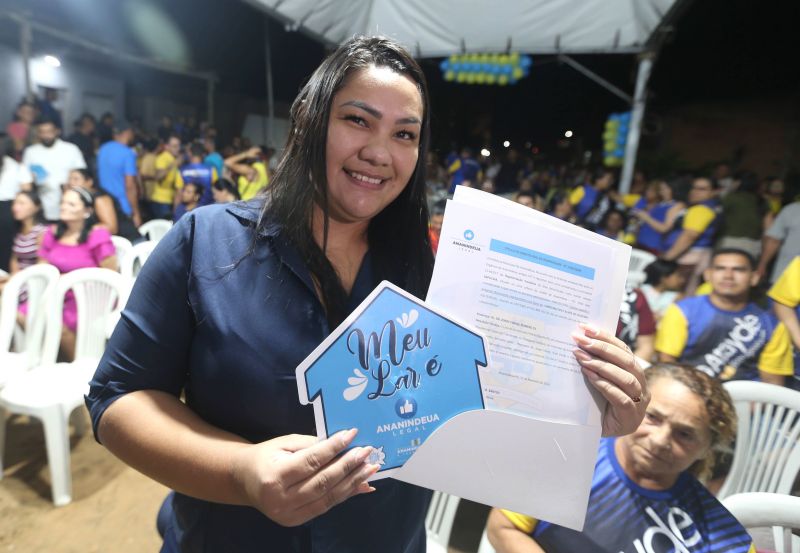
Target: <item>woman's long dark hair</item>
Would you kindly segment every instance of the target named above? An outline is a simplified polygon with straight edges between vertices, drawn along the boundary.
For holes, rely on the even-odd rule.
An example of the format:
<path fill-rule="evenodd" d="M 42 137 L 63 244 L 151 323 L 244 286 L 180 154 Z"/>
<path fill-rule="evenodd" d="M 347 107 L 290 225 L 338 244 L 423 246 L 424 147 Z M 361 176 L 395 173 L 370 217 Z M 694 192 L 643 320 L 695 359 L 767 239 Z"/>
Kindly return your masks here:
<path fill-rule="evenodd" d="M 376 281 L 388 280 L 419 297 L 424 297 L 432 274 L 433 257 L 428 236 L 428 215 L 425 191 L 425 160 L 430 138 L 429 102 L 426 82 L 421 68 L 404 48 L 392 40 L 381 37 L 357 37 L 344 44 L 325 60 L 306 83 L 291 107 L 291 126 L 284 153 L 272 179 L 257 228 L 259 234 L 268 224 L 279 223 L 284 234 L 297 248 L 319 285 L 331 328 L 339 324 L 346 316 L 347 295 L 339 277 L 325 254 L 328 239 L 329 221 L 326 169 L 326 144 L 332 100 L 352 72 L 372 66 L 387 67 L 414 80 L 421 95 L 424 109 L 416 168 L 408 183 L 398 197 L 371 220 L 368 229 L 368 243 Z M 315 201 L 324 214 L 322 248 L 315 243 L 312 232 L 312 214 Z"/>
<path fill-rule="evenodd" d="M 89 217 L 85 219 L 81 232 L 78 239 L 78 243 L 82 244 L 86 242 L 89 234 L 98 221 L 93 208 L 93 199 L 91 195 L 87 190 L 78 187 L 70 186 L 63 191 L 73 191 L 78 195 L 85 207 L 89 209 L 90 213 Z M 57 240 L 61 238 L 67 230 L 67 224 L 63 221 L 59 220 L 56 227 L 55 237 Z"/>

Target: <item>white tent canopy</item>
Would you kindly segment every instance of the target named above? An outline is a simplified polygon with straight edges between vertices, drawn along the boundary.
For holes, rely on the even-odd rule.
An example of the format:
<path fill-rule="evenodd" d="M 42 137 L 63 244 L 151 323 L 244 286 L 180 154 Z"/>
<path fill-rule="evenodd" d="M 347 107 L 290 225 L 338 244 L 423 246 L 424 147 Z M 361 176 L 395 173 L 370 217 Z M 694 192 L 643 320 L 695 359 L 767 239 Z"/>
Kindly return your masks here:
<path fill-rule="evenodd" d="M 420 57 L 442 57 L 461 52 L 503 52 L 509 49 L 530 54 L 547 54 L 636 53 L 644 50 L 653 32 L 676 0 L 533 0 L 523 1 L 497 0 L 247 0 L 252 4 L 331 45 L 337 45 L 358 34 L 382 34 L 398 40 Z"/>
<path fill-rule="evenodd" d="M 669 19 L 675 16 L 683 0 L 432 0 L 245 0 L 285 23 L 289 28 L 302 31 L 330 46 L 336 46 L 357 35 L 386 35 L 402 43 L 419 58 L 444 57 L 458 53 L 496 53 L 513 51 L 529 54 L 555 54 L 571 66 L 630 103 L 632 112 L 620 185 L 620 192 L 628 192 L 633 174 L 646 98 L 646 86 L 652 67 L 656 31 Z M 635 92 L 631 97 L 568 56 L 575 54 L 641 54 Z"/>

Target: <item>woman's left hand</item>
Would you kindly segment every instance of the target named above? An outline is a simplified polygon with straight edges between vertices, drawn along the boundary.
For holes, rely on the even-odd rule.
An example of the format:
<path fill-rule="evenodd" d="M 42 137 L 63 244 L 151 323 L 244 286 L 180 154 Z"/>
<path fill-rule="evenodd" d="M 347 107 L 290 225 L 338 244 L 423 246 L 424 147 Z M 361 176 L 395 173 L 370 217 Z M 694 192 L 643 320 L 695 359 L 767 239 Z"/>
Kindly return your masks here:
<path fill-rule="evenodd" d="M 584 374 L 591 384 L 605 397 L 608 402 L 603 417 L 603 436 L 615 436 L 628 434 L 634 431 L 642 421 L 650 398 L 643 371 L 630 348 L 623 342 L 609 333 L 591 325 L 580 324 L 581 331 L 573 332 L 573 338 L 579 347 L 574 352 Z"/>

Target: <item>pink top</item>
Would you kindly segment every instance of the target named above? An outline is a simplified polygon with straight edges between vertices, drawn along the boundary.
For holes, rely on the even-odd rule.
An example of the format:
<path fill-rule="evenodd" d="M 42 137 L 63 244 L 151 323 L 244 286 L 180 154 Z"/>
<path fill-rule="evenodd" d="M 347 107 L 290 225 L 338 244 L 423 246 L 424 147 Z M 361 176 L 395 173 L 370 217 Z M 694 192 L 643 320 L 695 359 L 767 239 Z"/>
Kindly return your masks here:
<path fill-rule="evenodd" d="M 56 267 L 63 274 L 81 268 L 99 267 L 101 261 L 115 254 L 116 250 L 111 240 L 111 235 L 105 227 L 97 227 L 90 231 L 86 242 L 82 244 L 70 245 L 61 244 L 55 239 L 53 227 L 49 227 L 44 236 L 38 253 L 40 257 Z"/>

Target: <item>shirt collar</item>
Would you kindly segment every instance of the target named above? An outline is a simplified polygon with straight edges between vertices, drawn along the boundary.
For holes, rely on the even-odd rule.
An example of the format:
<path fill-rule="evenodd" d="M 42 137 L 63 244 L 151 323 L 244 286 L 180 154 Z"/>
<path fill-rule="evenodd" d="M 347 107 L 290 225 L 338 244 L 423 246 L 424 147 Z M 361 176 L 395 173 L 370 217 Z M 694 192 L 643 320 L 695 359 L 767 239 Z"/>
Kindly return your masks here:
<path fill-rule="evenodd" d="M 238 219 L 254 226 L 258 225 L 263 205 L 263 199 L 254 199 L 247 201 L 239 201 L 228 204 L 226 210 Z M 267 222 L 259 232 L 259 236 L 274 237 L 280 233 L 281 225 L 276 222 Z"/>

